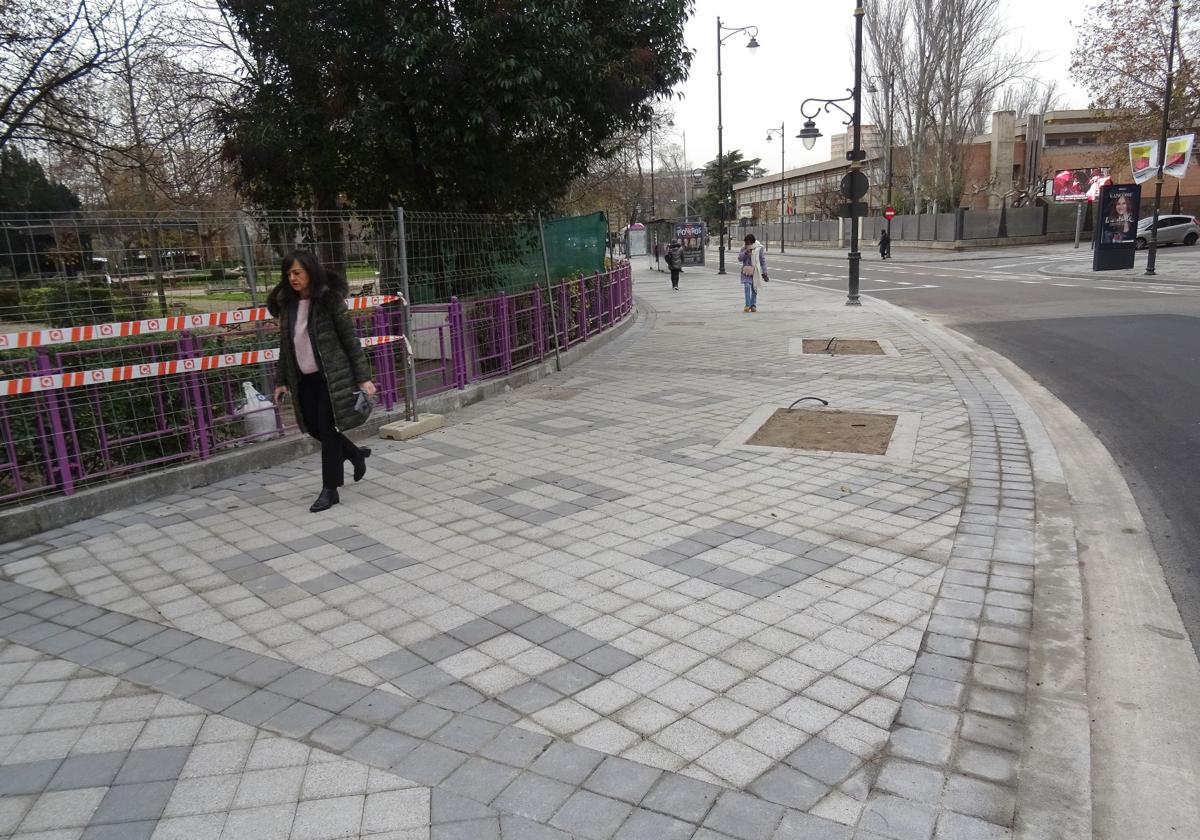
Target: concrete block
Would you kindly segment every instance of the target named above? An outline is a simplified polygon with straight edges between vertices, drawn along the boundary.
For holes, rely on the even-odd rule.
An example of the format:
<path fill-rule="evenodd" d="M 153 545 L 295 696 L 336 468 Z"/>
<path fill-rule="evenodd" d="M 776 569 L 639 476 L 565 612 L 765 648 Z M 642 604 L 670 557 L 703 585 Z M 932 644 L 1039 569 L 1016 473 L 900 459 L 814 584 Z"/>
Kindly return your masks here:
<path fill-rule="evenodd" d="M 415 421 L 398 421 L 386 424 L 380 427 L 379 432 L 381 438 L 394 440 L 407 440 L 440 428 L 444 425 L 444 416 L 439 414 L 426 414 L 421 416 Z"/>

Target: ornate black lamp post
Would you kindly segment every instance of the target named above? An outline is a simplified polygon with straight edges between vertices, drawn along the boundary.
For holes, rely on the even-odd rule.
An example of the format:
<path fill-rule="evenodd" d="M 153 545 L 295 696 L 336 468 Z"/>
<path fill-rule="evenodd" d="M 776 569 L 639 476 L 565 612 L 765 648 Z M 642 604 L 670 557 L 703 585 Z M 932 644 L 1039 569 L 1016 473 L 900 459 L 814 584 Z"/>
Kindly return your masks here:
<path fill-rule="evenodd" d="M 859 297 L 860 264 L 858 219 L 865 214 L 865 204 L 860 200 L 868 194 L 869 182 L 861 167 L 866 156 L 861 147 L 862 44 L 864 7 L 856 0 L 854 84 L 849 96 L 835 99 L 809 98 L 801 104 L 800 110 L 806 121 L 798 137 L 807 149 L 812 149 L 821 134 L 814 121 L 822 109 L 816 106 L 810 113 L 807 109 L 810 103 L 815 103 L 827 112 L 831 107 L 836 108 L 849 118 L 847 123 L 852 125 L 853 147 L 846 155 L 850 163 L 850 171 L 842 182 L 842 192 L 848 202 L 847 215 L 851 221 L 851 242 L 848 256 L 849 268 L 849 285 L 846 305 L 857 306 L 861 304 Z M 843 102 L 852 102 L 852 112 L 843 107 Z"/>
<path fill-rule="evenodd" d="M 725 40 L 740 32 L 747 32 L 751 37 L 746 46 L 752 53 L 760 47 L 756 39 L 758 30 L 756 26 L 734 27 L 723 26 L 718 16 L 717 21 L 718 36 L 717 49 L 718 107 L 718 131 L 717 186 L 718 192 L 724 192 L 723 125 L 722 112 L 722 85 L 721 48 Z M 718 274 L 725 274 L 725 242 L 726 238 L 725 219 L 725 196 L 721 195 L 719 205 L 719 253 Z"/>

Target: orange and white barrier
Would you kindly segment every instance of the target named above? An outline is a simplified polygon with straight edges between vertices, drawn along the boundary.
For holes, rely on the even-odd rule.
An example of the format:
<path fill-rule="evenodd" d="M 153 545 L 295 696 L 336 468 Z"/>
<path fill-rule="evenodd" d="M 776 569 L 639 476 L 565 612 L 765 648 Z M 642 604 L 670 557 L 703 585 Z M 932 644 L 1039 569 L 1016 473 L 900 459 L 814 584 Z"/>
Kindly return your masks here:
<path fill-rule="evenodd" d="M 74 327 L 57 328 L 0 334 L 0 350 L 32 347 L 143 335 L 258 322 L 270 319 L 266 306 L 208 313 L 204 313 Z M 367 309 L 404 299 L 399 295 L 371 295 L 346 299 L 347 308 L 354 311 Z"/>
<path fill-rule="evenodd" d="M 167 376 L 175 374 L 201 372 L 274 361 L 278 360 L 279 348 L 267 349 L 130 365 L 83 371 L 37 375 L 23 378 L 0 381 L 0 397 L 20 395 L 116 382 Z M 360 339 L 364 347 L 373 347 L 399 341 L 407 342 L 404 336 L 374 336 Z"/>

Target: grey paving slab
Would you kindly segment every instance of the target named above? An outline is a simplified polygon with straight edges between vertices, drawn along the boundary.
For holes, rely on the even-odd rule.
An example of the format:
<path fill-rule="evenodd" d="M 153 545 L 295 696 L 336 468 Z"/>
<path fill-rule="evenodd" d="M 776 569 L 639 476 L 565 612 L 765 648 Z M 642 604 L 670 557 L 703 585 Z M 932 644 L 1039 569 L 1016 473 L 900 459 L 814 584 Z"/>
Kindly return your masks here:
<path fill-rule="evenodd" d="M 725 319 L 723 293 L 696 286 L 686 304 L 710 327 L 689 331 L 643 328 L 636 342 L 572 370 L 570 409 L 523 394 L 463 408 L 463 421 L 417 444 L 380 446 L 378 478 L 356 486 L 323 526 L 303 514 L 294 489 L 313 474 L 313 458 L 133 508 L 88 530 L 64 530 L 17 545 L 0 591 L 0 636 L 165 696 L 164 710 L 197 709 L 175 722 L 120 719 L 122 705 L 101 703 L 95 724 L 33 733 L 21 710 L 59 693 L 88 703 L 87 681 L 51 688 L 45 679 L 0 696 L 0 740 L 18 732 L 12 753 L 44 789 L 87 774 L 65 741 L 95 744 L 111 755 L 147 755 L 141 781 L 110 780 L 99 820 L 79 824 L 81 832 L 152 826 L 203 836 L 196 812 L 142 817 L 120 788 L 171 783 L 167 750 L 204 749 L 217 716 L 240 738 L 274 738 L 281 746 L 226 751 L 253 768 L 297 786 L 339 785 L 328 805 L 256 800 L 230 823 L 246 836 L 349 819 L 349 797 L 362 797 L 358 831 L 384 812 L 355 768 L 387 770 L 430 794 L 383 790 L 396 821 L 423 819 L 431 836 L 729 838 L 971 836 L 1011 829 L 1029 657 L 1035 495 L 1027 448 L 1013 410 L 986 376 L 928 332 L 871 306 L 852 313 L 794 287 L 770 291 L 785 318 Z M 922 413 L 911 462 L 899 465 L 846 456 L 823 458 L 740 449 L 722 442 L 760 404 L 790 400 L 800 364 L 835 401 Z M 803 331 L 839 329 L 853 313 L 855 325 L 902 347 L 901 356 L 858 360 L 760 355 L 753 369 L 731 377 L 728 360 Z M 219 800 L 218 784 L 191 785 L 186 760 L 162 809 Z M 65 578 L 82 594 L 76 600 L 30 590 Z M 185 567 L 170 560 L 188 540 L 204 545 Z M 264 535 L 282 517 L 293 528 L 287 538 Z M 134 617 L 154 610 L 170 628 Z M 313 767 L 347 761 L 327 777 Z M 101 779 L 110 764 L 91 758 Z"/>

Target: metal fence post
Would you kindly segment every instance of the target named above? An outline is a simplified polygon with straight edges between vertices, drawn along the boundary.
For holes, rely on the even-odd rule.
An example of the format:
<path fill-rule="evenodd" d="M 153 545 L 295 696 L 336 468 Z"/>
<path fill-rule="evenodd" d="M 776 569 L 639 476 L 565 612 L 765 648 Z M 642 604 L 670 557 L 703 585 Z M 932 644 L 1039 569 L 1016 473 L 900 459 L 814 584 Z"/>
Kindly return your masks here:
<path fill-rule="evenodd" d="M 66 433 L 63 426 L 61 414 L 60 399 L 67 399 L 60 391 L 48 391 L 45 398 L 51 431 L 51 443 L 54 454 L 53 471 L 58 472 L 58 482 L 53 482 L 49 463 L 47 473 L 51 483 L 57 483 L 64 495 L 72 495 L 74 491 L 74 478 Z M 44 374 L 52 374 L 56 368 L 50 361 L 49 352 L 43 348 L 39 348 L 36 353 L 38 372 Z"/>
<path fill-rule="evenodd" d="M 541 289 L 540 284 L 535 284 L 535 289 L 533 311 L 533 330 L 536 356 L 539 361 L 543 360 L 545 355 L 544 319 L 542 310 Z"/>
<path fill-rule="evenodd" d="M 258 307 L 257 276 L 255 262 L 248 229 L 244 218 L 240 218 L 236 226 L 245 270 L 245 276 L 252 306 Z"/>
<path fill-rule="evenodd" d="M 195 440 L 198 451 L 198 457 L 203 461 L 211 456 L 210 417 L 210 409 L 207 398 L 207 388 L 203 378 L 204 374 L 196 372 L 187 375 L 187 380 L 193 403 L 192 408 L 195 426 Z M 181 335 L 181 347 L 194 356 L 203 355 L 203 344 L 199 337 L 184 331 Z"/>
<path fill-rule="evenodd" d="M 506 373 L 512 369 L 512 348 L 511 333 L 509 321 L 509 301 L 505 291 L 499 291 L 497 305 L 497 318 L 499 322 L 501 367 Z"/>
<path fill-rule="evenodd" d="M 579 321 L 581 340 L 586 340 L 588 336 L 588 322 L 587 291 L 586 278 L 580 275 L 579 280 L 580 298 Z"/>
<path fill-rule="evenodd" d="M 406 418 L 415 422 L 418 418 L 416 400 L 415 345 L 412 333 L 412 307 L 410 294 L 407 255 L 406 227 L 403 207 L 398 207 L 397 211 L 398 233 L 398 257 L 401 285 L 404 337 L 406 342 L 405 363 L 405 394 Z"/>
<path fill-rule="evenodd" d="M 455 387 L 460 390 L 465 389 L 467 382 L 466 353 L 465 349 L 466 341 L 465 333 L 466 329 L 464 311 L 461 303 L 455 295 L 451 299 L 449 311 L 450 319 L 451 345 L 453 356 L 453 360 Z"/>
<path fill-rule="evenodd" d="M 560 341 L 558 331 L 558 324 L 553 294 L 553 286 L 549 268 L 546 242 L 542 217 L 539 212 L 538 216 L 539 234 L 547 286 L 547 296 L 550 308 L 551 324 L 553 331 L 553 341 L 556 371 L 561 371 Z M 541 304 L 539 291 L 539 309 Z"/>
<path fill-rule="evenodd" d="M 244 215 L 237 220 L 236 227 L 245 270 L 245 276 L 247 287 L 251 297 L 252 306 L 258 307 L 257 270 L 250 233 Z M 259 392 L 266 394 L 271 393 L 273 384 L 267 372 L 267 368 L 264 366 L 259 369 Z M 262 323 L 256 322 L 254 328 L 255 335 L 260 347 L 265 345 L 266 339 Z"/>

